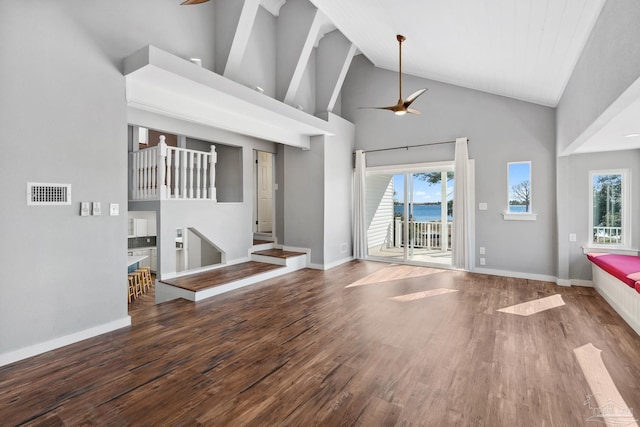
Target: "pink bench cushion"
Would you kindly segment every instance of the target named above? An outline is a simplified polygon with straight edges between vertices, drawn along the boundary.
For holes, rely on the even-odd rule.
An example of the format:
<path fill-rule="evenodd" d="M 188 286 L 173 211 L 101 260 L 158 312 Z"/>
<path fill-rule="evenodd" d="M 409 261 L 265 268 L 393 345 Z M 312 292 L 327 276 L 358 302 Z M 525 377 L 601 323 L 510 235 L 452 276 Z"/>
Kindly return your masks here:
<path fill-rule="evenodd" d="M 586 254 L 589 260 L 607 272 L 625 283 L 640 292 L 640 256 L 633 256 L 610 254 L 593 253 L 591 254 Z"/>

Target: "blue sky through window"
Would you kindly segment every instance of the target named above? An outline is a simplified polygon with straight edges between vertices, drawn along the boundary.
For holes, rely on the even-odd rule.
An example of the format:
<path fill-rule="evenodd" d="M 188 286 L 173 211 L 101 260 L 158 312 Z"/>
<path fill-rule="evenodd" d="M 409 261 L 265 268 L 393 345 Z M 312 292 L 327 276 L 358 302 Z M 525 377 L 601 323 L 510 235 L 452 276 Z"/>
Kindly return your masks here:
<path fill-rule="evenodd" d="M 413 200 L 414 203 L 436 203 L 441 201 L 441 183 L 431 184 L 414 176 L 413 179 L 413 191 L 414 189 Z M 395 194 L 395 200 L 401 203 L 404 203 L 404 174 L 397 174 L 393 176 L 393 182 Z M 447 200 L 451 200 L 453 196 L 454 179 L 450 179 L 447 184 Z"/>

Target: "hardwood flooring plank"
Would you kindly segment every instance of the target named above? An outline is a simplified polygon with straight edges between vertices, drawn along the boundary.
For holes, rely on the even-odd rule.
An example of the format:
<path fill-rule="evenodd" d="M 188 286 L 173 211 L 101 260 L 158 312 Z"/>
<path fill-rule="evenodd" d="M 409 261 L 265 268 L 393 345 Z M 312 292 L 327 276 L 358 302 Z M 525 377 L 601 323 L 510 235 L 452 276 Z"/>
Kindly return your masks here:
<path fill-rule="evenodd" d="M 552 283 L 415 267 L 395 269 L 383 263 L 354 261 L 327 271 L 301 270 L 198 303 L 179 300 L 154 305 L 152 291 L 130 304 L 131 326 L 0 368 L 0 416 L 2 426 L 27 425 L 173 425 L 209 426 L 214 425 L 316 425 L 483 426 L 522 425 L 568 426 L 586 425 L 591 412 L 582 404 L 591 389 L 573 353 L 575 348 L 591 343 L 602 351 L 602 361 L 626 406 L 640 409 L 640 339 L 592 288 L 559 287 Z M 496 310 L 558 294 L 566 304 L 523 318 Z M 434 295 L 445 288 L 457 291 L 400 303 L 389 298 L 411 294 Z"/>

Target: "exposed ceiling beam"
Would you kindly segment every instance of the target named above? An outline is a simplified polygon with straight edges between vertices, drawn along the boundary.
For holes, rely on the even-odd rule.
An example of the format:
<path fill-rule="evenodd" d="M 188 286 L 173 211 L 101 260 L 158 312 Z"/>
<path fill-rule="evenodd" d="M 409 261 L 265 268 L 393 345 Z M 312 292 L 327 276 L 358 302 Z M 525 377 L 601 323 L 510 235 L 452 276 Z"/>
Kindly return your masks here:
<path fill-rule="evenodd" d="M 261 0 L 260 2 L 263 8 L 265 9 L 274 16 L 279 16 L 279 13 L 281 8 L 287 0 Z"/>
<path fill-rule="evenodd" d="M 250 36 L 254 26 L 261 0 L 244 0 L 244 2 L 241 13 L 232 43 L 224 71 L 224 76 L 233 80 L 239 80 L 239 76 L 242 71 L 241 66 L 246 51 Z"/>
<path fill-rule="evenodd" d="M 317 51 L 316 94 L 316 113 L 328 111 L 332 111 L 335 105 L 354 55 L 358 49 L 337 30 L 329 33 L 320 40 Z"/>

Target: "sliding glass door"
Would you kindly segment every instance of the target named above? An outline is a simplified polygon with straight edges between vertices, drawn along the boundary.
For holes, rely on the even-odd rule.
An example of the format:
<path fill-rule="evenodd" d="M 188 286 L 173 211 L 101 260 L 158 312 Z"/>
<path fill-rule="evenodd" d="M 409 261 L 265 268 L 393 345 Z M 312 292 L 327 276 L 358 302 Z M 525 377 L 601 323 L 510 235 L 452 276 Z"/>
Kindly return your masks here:
<path fill-rule="evenodd" d="M 367 172 L 367 183 L 368 257 L 376 259 L 383 259 L 398 262 L 414 262 L 446 266 L 451 266 L 451 240 L 453 201 L 453 166 L 448 164 L 440 164 L 435 166 L 411 167 Z"/>

